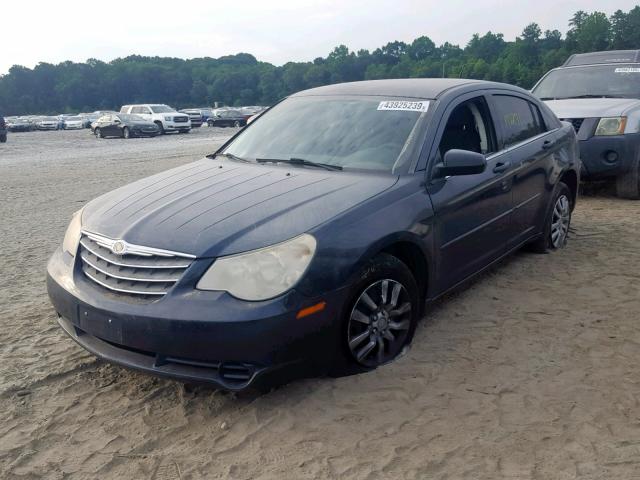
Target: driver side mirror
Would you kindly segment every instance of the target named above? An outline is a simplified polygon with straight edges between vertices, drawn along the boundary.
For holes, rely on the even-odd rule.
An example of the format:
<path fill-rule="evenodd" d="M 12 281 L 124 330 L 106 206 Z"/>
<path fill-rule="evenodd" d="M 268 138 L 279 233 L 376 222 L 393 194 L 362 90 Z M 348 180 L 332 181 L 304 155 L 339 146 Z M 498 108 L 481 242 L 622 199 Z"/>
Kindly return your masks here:
<path fill-rule="evenodd" d="M 115 119 L 114 122 L 115 124 L 119 124 L 122 122 L 118 119 Z"/>
<path fill-rule="evenodd" d="M 444 156 L 444 161 L 437 166 L 438 176 L 442 177 L 449 176 L 472 175 L 481 173 L 485 171 L 487 164 L 485 155 L 480 153 L 465 150 L 453 149 L 446 152 Z"/>

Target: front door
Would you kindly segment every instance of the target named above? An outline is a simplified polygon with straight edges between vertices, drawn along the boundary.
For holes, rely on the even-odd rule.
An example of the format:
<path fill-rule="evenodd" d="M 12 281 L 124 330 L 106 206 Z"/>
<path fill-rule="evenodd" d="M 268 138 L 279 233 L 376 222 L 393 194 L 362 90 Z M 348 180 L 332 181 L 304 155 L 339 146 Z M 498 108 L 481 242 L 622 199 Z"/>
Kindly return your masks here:
<path fill-rule="evenodd" d="M 449 107 L 445 115 L 447 121 L 440 136 L 437 158 L 442 158 L 448 149 L 468 150 L 486 154 L 488 167 L 480 174 L 431 179 L 428 188 L 435 212 L 436 248 L 438 255 L 438 271 L 441 277 L 437 283 L 444 290 L 462 281 L 505 253 L 510 228 L 512 205 L 512 171 L 508 152 L 498 152 L 495 128 L 485 96 L 478 96 Z"/>

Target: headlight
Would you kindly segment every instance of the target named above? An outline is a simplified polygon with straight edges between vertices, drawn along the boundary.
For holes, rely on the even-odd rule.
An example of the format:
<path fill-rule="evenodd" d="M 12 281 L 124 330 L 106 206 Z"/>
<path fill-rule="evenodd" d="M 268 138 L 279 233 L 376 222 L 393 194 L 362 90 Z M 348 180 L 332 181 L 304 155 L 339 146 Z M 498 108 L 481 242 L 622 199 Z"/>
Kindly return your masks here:
<path fill-rule="evenodd" d="M 308 234 L 304 234 L 279 244 L 246 253 L 218 258 L 198 282 L 197 288 L 203 290 L 225 291 L 237 298 L 250 301 L 266 300 L 277 296 L 292 288 L 301 278 L 309 265 L 314 255 L 316 247 L 316 241 L 314 237 Z"/>
<path fill-rule="evenodd" d="M 608 118 L 601 118 L 596 129 L 595 134 L 597 136 L 601 136 L 620 135 L 624 133 L 626 125 L 627 119 L 626 117 L 610 117 Z"/>
<path fill-rule="evenodd" d="M 71 221 L 67 229 L 63 242 L 63 250 L 75 257 L 81 235 L 81 223 L 82 209 L 73 214 Z"/>
<path fill-rule="evenodd" d="M 170 121 L 172 120 L 172 117 L 168 116 L 166 116 L 165 115 L 164 120 L 169 122 Z"/>

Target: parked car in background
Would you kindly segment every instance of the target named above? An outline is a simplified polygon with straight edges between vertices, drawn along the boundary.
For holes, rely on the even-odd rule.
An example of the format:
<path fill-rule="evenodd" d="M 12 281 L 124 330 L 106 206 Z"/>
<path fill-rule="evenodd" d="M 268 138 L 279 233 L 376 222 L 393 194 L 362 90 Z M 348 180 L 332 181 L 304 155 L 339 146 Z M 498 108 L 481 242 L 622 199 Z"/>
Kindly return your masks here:
<path fill-rule="evenodd" d="M 570 122 L 576 130 L 579 142 L 584 179 L 611 179 L 615 181 L 618 196 L 630 199 L 640 199 L 640 50 L 622 51 L 607 51 L 572 55 L 563 66 L 552 70 L 545 75 L 532 90 L 535 95 L 546 103 L 560 119 Z"/>
<path fill-rule="evenodd" d="M 183 109 L 178 112 L 188 114 L 190 119 L 192 128 L 198 128 L 202 126 L 203 122 L 203 118 L 200 109 Z"/>
<path fill-rule="evenodd" d="M 93 131 L 96 137 L 100 138 L 111 137 L 121 137 L 127 139 L 133 137 L 154 137 L 160 134 L 160 130 L 156 124 L 137 115 L 127 114 L 111 114 L 100 117 L 93 125 Z"/>
<path fill-rule="evenodd" d="M 7 139 L 7 131 L 5 118 L 3 117 L 1 113 L 0 114 L 0 143 L 6 143 Z"/>
<path fill-rule="evenodd" d="M 88 113 L 86 114 L 82 114 L 81 116 L 83 119 L 83 127 L 86 128 L 91 128 L 91 124 L 99 119 L 102 115 L 95 113 Z"/>
<path fill-rule="evenodd" d="M 62 120 L 62 129 L 67 130 L 73 130 L 84 129 L 84 119 L 79 116 L 65 116 Z"/>
<path fill-rule="evenodd" d="M 253 122 L 254 121 L 263 114 L 270 108 L 268 107 L 266 107 L 257 113 L 251 116 L 247 119 L 247 125 Z"/>
<path fill-rule="evenodd" d="M 214 115 L 207 120 L 207 125 L 210 127 L 242 127 L 247 124 L 247 120 L 244 114 L 238 110 L 224 110 L 214 111 Z"/>
<path fill-rule="evenodd" d="M 203 122 L 204 123 L 206 123 L 209 118 L 213 115 L 213 109 L 208 107 L 201 107 L 196 109 L 200 112 Z"/>
<path fill-rule="evenodd" d="M 28 118 L 13 117 L 6 122 L 6 127 L 8 131 L 13 132 L 24 132 L 33 131 L 35 128 L 34 124 Z"/>
<path fill-rule="evenodd" d="M 579 182 L 579 164 L 575 131 L 528 92 L 505 84 L 459 79 L 401 79 L 336 84 L 294 94 L 272 108 L 253 126 L 240 132 L 208 158 L 135 182 L 94 199 L 73 216 L 63 241 L 48 263 L 47 288 L 62 329 L 80 345 L 105 360 L 149 373 L 196 383 L 207 382 L 229 390 L 268 386 L 300 376 L 365 371 L 388 364 L 406 351 L 423 311 L 436 299 L 526 244 L 541 252 L 560 250 L 566 243 Z"/>
<path fill-rule="evenodd" d="M 158 126 L 161 134 L 172 132 L 187 133 L 191 130 L 191 123 L 188 115 L 179 113 L 173 108 L 163 104 L 139 104 L 137 105 L 126 105 L 121 108 L 120 113 L 139 115 L 146 120 L 150 121 Z"/>
<path fill-rule="evenodd" d="M 36 128 L 39 130 L 58 130 L 60 127 L 60 120 L 56 117 L 48 116 L 50 117 L 44 117 L 36 123 Z"/>

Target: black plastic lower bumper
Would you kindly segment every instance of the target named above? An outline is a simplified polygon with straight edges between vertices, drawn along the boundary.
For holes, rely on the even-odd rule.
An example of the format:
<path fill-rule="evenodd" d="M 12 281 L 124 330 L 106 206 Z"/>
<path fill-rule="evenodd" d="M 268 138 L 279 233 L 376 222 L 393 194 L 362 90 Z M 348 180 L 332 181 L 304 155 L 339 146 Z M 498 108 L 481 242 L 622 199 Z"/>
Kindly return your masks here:
<path fill-rule="evenodd" d="M 160 300 L 140 303 L 114 296 L 93 283 L 74 267 L 74 258 L 58 249 L 48 264 L 47 289 L 62 327 L 76 342 L 95 355 L 107 361 L 144 372 L 189 382 L 208 383 L 229 390 L 241 390 L 250 386 L 259 388 L 285 382 L 295 378 L 326 373 L 338 345 L 339 315 L 345 291 L 338 290 L 319 299 L 306 298 L 293 291 L 279 298 L 263 302 L 247 302 L 238 300 L 222 292 L 205 292 L 187 288 L 176 288 Z M 327 306 L 325 310 L 305 318 L 295 318 L 298 310 L 324 300 Z"/>
<path fill-rule="evenodd" d="M 593 179 L 613 177 L 625 172 L 629 167 L 640 151 L 640 134 L 625 134 L 627 135 L 605 136 L 593 136 L 588 139 L 579 141 L 580 155 L 583 166 L 583 174 L 586 179 Z"/>

